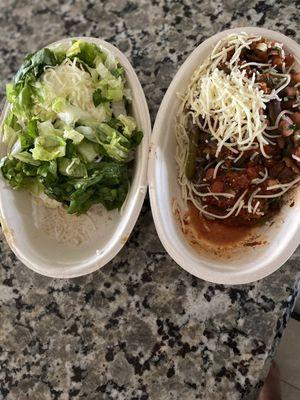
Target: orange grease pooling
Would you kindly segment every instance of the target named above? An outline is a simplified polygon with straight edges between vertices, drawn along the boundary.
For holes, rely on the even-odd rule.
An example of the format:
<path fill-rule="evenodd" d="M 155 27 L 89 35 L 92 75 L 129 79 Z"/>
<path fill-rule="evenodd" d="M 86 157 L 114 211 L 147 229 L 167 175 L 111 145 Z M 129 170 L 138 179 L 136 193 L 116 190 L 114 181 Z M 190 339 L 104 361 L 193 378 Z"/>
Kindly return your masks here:
<path fill-rule="evenodd" d="M 201 214 L 193 204 L 189 204 L 189 209 L 185 223 L 186 227 L 191 227 L 195 232 L 199 238 L 204 239 L 209 242 L 213 244 L 220 245 L 228 245 L 236 243 L 241 241 L 247 237 L 251 231 L 251 227 L 239 226 L 231 226 L 225 225 L 222 221 L 216 220 L 209 220 L 203 217 Z"/>

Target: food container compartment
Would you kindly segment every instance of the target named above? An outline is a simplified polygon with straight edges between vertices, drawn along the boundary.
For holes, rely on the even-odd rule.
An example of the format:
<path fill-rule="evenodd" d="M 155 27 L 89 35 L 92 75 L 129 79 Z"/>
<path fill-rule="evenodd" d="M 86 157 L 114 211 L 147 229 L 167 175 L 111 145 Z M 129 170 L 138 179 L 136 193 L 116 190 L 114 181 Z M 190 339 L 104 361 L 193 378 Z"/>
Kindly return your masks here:
<path fill-rule="evenodd" d="M 172 209 L 174 200 L 182 204 L 181 194 L 177 177 L 175 125 L 176 116 L 180 103 L 177 93 L 184 93 L 193 72 L 208 56 L 218 41 L 229 34 L 244 32 L 251 34 L 264 36 L 282 43 L 287 50 L 300 59 L 300 47 L 296 42 L 277 32 L 261 28 L 248 27 L 231 29 L 218 33 L 199 45 L 186 60 L 175 76 L 169 87 L 161 104 L 154 126 L 151 141 L 151 151 L 148 172 L 149 189 L 152 211 L 157 231 L 161 241 L 169 255 L 184 269 L 197 277 L 216 283 L 231 284 L 242 284 L 258 280 L 270 274 L 279 268 L 292 254 L 300 243 L 300 190 L 299 186 L 286 201 L 285 205 L 280 212 L 271 222 L 259 227 L 254 228 L 245 243 L 222 249 L 211 246 L 201 250 L 197 250 L 188 241 L 175 217 Z M 295 70 L 300 70 L 297 64 Z"/>
<path fill-rule="evenodd" d="M 95 218 L 90 217 L 91 229 L 95 230 L 89 239 L 78 245 L 70 244 L 58 241 L 36 227 L 33 221 L 33 213 L 32 196 L 25 190 L 15 191 L 10 188 L 1 174 L 0 183 L 0 204 L 2 229 L 11 248 L 16 255 L 26 266 L 39 273 L 50 277 L 69 278 L 87 274 L 100 268 L 112 259 L 125 244 L 135 224 L 141 209 L 147 189 L 147 168 L 149 148 L 149 140 L 151 129 L 150 117 L 145 97 L 141 86 L 133 68 L 123 53 L 114 46 L 101 39 L 86 37 L 61 40 L 44 47 L 51 47 L 60 43 L 69 42 L 73 39 L 82 39 L 96 44 L 112 53 L 119 61 L 125 70 L 127 82 L 132 91 L 132 112 L 138 124 L 139 129 L 143 131 L 144 137 L 137 149 L 135 158 L 134 173 L 129 193 L 120 213 L 116 210 L 108 212 L 105 210 Z M 8 108 L 7 102 L 2 113 L 1 122 L 5 118 Z M 5 154 L 2 144 L 1 157 Z"/>

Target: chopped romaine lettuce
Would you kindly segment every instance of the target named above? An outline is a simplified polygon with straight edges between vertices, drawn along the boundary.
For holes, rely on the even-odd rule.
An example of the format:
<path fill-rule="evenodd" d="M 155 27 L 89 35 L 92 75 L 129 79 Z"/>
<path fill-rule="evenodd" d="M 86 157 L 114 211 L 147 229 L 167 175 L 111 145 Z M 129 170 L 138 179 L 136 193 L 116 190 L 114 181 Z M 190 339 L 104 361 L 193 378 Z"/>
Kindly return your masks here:
<path fill-rule="evenodd" d="M 112 101 L 118 101 L 122 100 L 123 96 L 124 84 L 121 76 L 115 77 L 103 63 L 99 59 L 96 65 L 96 70 L 102 79 L 99 81 L 98 86 L 101 91 L 103 97 Z"/>
<path fill-rule="evenodd" d="M 58 159 L 58 165 L 59 171 L 62 175 L 79 178 L 87 176 L 87 172 L 85 164 L 78 158 L 74 158 L 70 159 L 63 157 Z"/>
<path fill-rule="evenodd" d="M 37 170 L 38 167 L 15 159 L 3 158 L 1 164 L 1 170 L 3 175 L 5 179 L 7 179 L 9 183 L 12 187 L 16 189 L 21 188 L 26 188 L 28 189 L 36 182 Z"/>
<path fill-rule="evenodd" d="M 40 136 L 35 139 L 34 146 L 32 150 L 32 155 L 34 160 L 48 161 L 53 160 L 59 157 L 64 157 L 66 148 L 66 143 L 63 139 L 58 136 L 52 135 L 48 135 L 46 136 Z"/>
<path fill-rule="evenodd" d="M 112 70 L 112 75 L 116 77 L 117 78 L 122 77 L 124 75 L 124 71 L 125 72 L 123 67 L 121 66 L 122 67 L 117 67 Z"/>
<path fill-rule="evenodd" d="M 100 89 L 97 89 L 93 94 L 93 102 L 96 108 L 99 104 L 105 103 L 110 101 L 108 100 L 110 99 L 104 98 Z"/>
<path fill-rule="evenodd" d="M 127 138 L 115 129 L 105 123 L 101 123 L 98 128 L 96 132 L 98 142 L 105 150 L 108 156 L 117 161 L 121 162 L 125 162 L 129 156 L 130 143 Z"/>
<path fill-rule="evenodd" d="M 24 152 L 15 153 L 17 154 L 13 155 L 14 158 L 19 160 L 25 163 L 27 163 L 33 165 L 38 166 L 41 164 L 40 161 L 33 159 L 33 158 L 32 154 L 27 151 L 22 151 Z"/>
<path fill-rule="evenodd" d="M 19 137 L 16 141 L 12 147 L 10 152 L 8 154 L 9 156 L 13 156 L 18 153 L 22 151 L 22 149 L 21 138 Z"/>
<path fill-rule="evenodd" d="M 36 79 L 43 73 L 46 66 L 55 66 L 58 62 L 54 54 L 49 48 L 45 48 L 40 50 L 33 54 L 29 54 L 25 59 L 24 62 L 18 71 L 14 78 L 14 83 L 17 84 L 24 80 L 30 72 Z"/>
<path fill-rule="evenodd" d="M 101 147 L 99 144 L 91 142 L 91 141 L 85 139 L 79 143 L 76 147 L 77 151 L 83 160 L 84 162 L 89 163 L 95 160 L 101 153 Z"/>
<path fill-rule="evenodd" d="M 58 64 L 61 64 L 66 57 L 66 54 L 69 48 L 69 45 L 66 43 L 59 43 L 51 48 L 51 49 L 54 54 Z"/>
<path fill-rule="evenodd" d="M 5 143 L 7 147 L 7 151 L 9 154 L 14 144 L 17 140 L 18 138 L 18 134 L 13 128 L 8 125 L 4 125 L 3 128 L 3 136 L 2 140 L 4 144 Z"/>
<path fill-rule="evenodd" d="M 111 114 L 111 112 L 103 105 L 97 108 L 92 109 L 88 111 L 84 111 L 78 107 L 70 104 L 67 104 L 57 115 L 58 118 L 66 124 L 73 127 L 78 122 L 88 126 L 96 127 L 99 123 L 108 119 Z"/>
<path fill-rule="evenodd" d="M 122 114 L 118 116 L 118 120 L 121 121 L 121 122 L 123 126 L 123 134 L 128 138 L 130 138 L 135 130 L 136 130 L 136 122 L 134 118 L 130 116 L 126 116 Z"/>
<path fill-rule="evenodd" d="M 37 124 L 37 125 L 39 136 L 46 136 L 51 135 L 60 136 L 60 138 L 63 134 L 63 131 L 59 129 L 54 128 L 54 127 L 51 121 L 46 121 L 42 122 Z"/>
<path fill-rule="evenodd" d="M 84 135 L 80 133 L 74 129 L 70 128 L 71 127 L 66 127 L 64 131 L 63 136 L 66 139 L 71 139 L 74 144 L 78 144 L 84 139 Z"/>
<path fill-rule="evenodd" d="M 115 118 L 119 118 L 117 117 L 122 114 L 123 115 L 127 115 L 127 114 L 124 102 L 123 100 L 119 100 L 121 101 L 113 102 L 112 103 L 112 111 Z"/>
<path fill-rule="evenodd" d="M 77 131 L 82 134 L 85 138 L 92 142 L 98 143 L 97 142 L 97 140 L 95 132 L 91 127 L 87 126 L 78 126 L 74 129 Z"/>
<path fill-rule="evenodd" d="M 89 43 L 82 40 L 76 40 L 78 41 L 74 41 L 72 45 L 67 52 L 66 56 L 72 59 L 72 58 L 76 57 L 78 58 L 88 65 L 88 66 L 93 68 L 95 66 L 94 62 L 95 62 L 96 57 L 98 57 L 103 61 L 105 61 L 106 57 L 105 53 L 101 50 L 93 43 Z"/>
<path fill-rule="evenodd" d="M 25 84 L 24 86 L 20 85 L 6 84 L 6 95 L 8 100 L 12 105 L 12 110 L 13 114 L 17 117 L 22 118 L 30 117 L 31 113 L 30 109 L 32 105 L 32 89 L 30 85 Z"/>
<path fill-rule="evenodd" d="M 133 157 L 133 150 L 141 140 L 142 136 L 133 117 L 127 115 L 126 105 L 130 96 L 126 85 L 124 69 L 111 53 L 83 40 L 76 40 L 69 44 L 56 45 L 51 49 L 46 48 L 27 56 L 12 83 L 7 85 L 7 99 L 10 104 L 10 110 L 2 126 L 2 140 L 6 144 L 7 156 L 2 158 L 0 165 L 3 176 L 14 189 L 24 188 L 32 192 L 55 200 L 68 206 L 68 213 L 84 213 L 95 203 L 102 203 L 108 210 L 121 207 L 127 195 L 131 173 L 131 166 L 129 162 Z"/>

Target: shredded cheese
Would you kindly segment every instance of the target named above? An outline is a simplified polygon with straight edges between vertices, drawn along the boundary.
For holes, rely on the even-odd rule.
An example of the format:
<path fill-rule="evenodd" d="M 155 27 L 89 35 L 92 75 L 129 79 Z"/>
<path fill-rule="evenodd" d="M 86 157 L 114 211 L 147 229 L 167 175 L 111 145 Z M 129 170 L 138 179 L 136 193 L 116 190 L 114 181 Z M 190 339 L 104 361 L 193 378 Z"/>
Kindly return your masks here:
<path fill-rule="evenodd" d="M 206 207 L 199 204 L 200 203 L 196 201 L 194 197 L 191 196 L 187 198 L 194 204 L 196 208 L 204 214 L 213 218 L 221 219 L 225 219 L 231 216 L 240 205 L 247 192 L 247 190 L 245 190 L 241 196 L 238 199 L 234 205 L 229 211 L 228 213 L 224 215 L 220 215 L 216 214 L 206 211 Z"/>
<path fill-rule="evenodd" d="M 253 214 L 256 214 L 258 212 L 258 208 L 260 204 L 260 201 L 257 201 L 253 209 Z"/>
<path fill-rule="evenodd" d="M 251 161 L 253 161 L 256 156 L 260 154 L 257 152 L 255 152 L 251 155 L 250 160 Z"/>
<path fill-rule="evenodd" d="M 224 192 L 208 192 L 202 193 L 204 192 L 199 192 L 196 187 L 196 185 L 192 184 L 191 187 L 192 190 L 197 196 L 202 197 L 212 196 L 217 197 L 219 196 L 229 198 L 233 198 L 234 196 L 233 194 Z"/>
<path fill-rule="evenodd" d="M 220 167 L 224 162 L 224 160 L 221 160 L 221 161 L 217 163 L 216 167 L 214 168 L 213 179 L 216 179 L 218 170 Z"/>
<path fill-rule="evenodd" d="M 281 111 L 278 115 L 276 119 L 275 124 L 274 126 L 270 126 L 266 127 L 266 129 L 271 130 L 278 129 L 279 123 L 282 118 L 287 114 L 292 114 L 294 113 L 288 110 L 284 110 L 282 111 Z"/>
<path fill-rule="evenodd" d="M 243 64 L 239 67 L 242 69 L 248 66 L 256 66 L 260 67 L 265 66 L 269 66 L 269 64 L 267 63 L 250 62 L 249 62 L 244 64 Z"/>
<path fill-rule="evenodd" d="M 300 177 L 297 177 L 296 179 L 292 181 L 287 184 L 283 184 L 270 187 L 268 187 L 268 190 L 273 190 L 276 188 L 282 188 L 282 191 L 278 193 L 269 195 L 256 195 L 253 197 L 258 198 L 274 198 L 282 196 L 285 193 L 300 181 Z"/>
<path fill-rule="evenodd" d="M 240 203 L 239 208 L 238 206 L 236 213 L 235 211 L 235 216 L 237 216 L 243 207 L 244 205 L 244 200 L 241 200 Z"/>
<path fill-rule="evenodd" d="M 94 83 L 89 73 L 83 70 L 81 66 L 77 66 L 75 58 L 72 62 L 70 59 L 66 58 L 62 63 L 54 68 L 47 68 L 44 73 L 41 80 L 44 88 L 45 94 L 49 103 L 58 97 L 68 98 L 73 105 L 77 106 L 83 110 L 89 111 L 95 108 L 93 102 L 92 95 L 95 89 Z"/>
<path fill-rule="evenodd" d="M 260 184 L 264 182 L 268 177 L 268 171 L 266 167 L 265 170 L 265 171 L 262 178 L 261 179 L 257 178 L 252 180 L 251 183 L 254 184 Z"/>
<path fill-rule="evenodd" d="M 249 198 L 247 206 L 249 214 L 250 213 L 252 212 L 252 203 L 253 199 L 255 196 L 260 190 L 260 188 L 257 189 L 253 192 Z"/>
<path fill-rule="evenodd" d="M 245 71 L 241 71 L 237 68 L 233 68 L 228 76 L 223 70 L 216 69 L 199 78 L 198 85 L 199 89 L 194 92 L 190 100 L 190 107 L 194 114 L 195 118 L 202 117 L 207 122 L 210 132 L 218 142 L 216 156 L 218 156 L 223 146 L 228 147 L 235 146 L 240 150 L 245 150 L 250 148 L 255 139 L 259 138 L 264 143 L 263 131 L 265 130 L 266 124 L 261 121 L 260 114 L 260 110 L 266 107 L 264 102 L 262 93 L 253 81 L 250 81 L 245 75 Z M 217 122 L 215 130 L 212 124 L 212 119 Z M 230 145 L 226 142 L 230 141 Z"/>
<path fill-rule="evenodd" d="M 294 159 L 298 162 L 300 162 L 300 157 L 297 156 L 293 154 L 292 157 Z"/>
<path fill-rule="evenodd" d="M 237 158 L 235 158 L 233 162 L 235 163 L 243 156 L 244 152 L 242 151 Z"/>

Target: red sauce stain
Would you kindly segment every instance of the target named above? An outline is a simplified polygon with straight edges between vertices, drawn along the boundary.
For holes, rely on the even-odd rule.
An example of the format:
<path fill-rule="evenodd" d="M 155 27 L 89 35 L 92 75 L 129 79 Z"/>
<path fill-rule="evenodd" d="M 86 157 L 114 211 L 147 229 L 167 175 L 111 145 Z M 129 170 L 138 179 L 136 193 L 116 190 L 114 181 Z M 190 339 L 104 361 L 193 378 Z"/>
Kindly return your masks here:
<path fill-rule="evenodd" d="M 193 204 L 189 204 L 189 209 L 185 223 L 186 227 L 190 226 L 196 233 L 199 239 L 203 239 L 213 244 L 220 245 L 230 245 L 241 241 L 247 237 L 251 231 L 252 227 L 244 226 L 237 226 L 224 224 L 221 220 L 210 220 L 202 216 L 197 209 Z"/>
<path fill-rule="evenodd" d="M 267 241 L 251 241 L 243 243 L 243 246 L 248 247 L 252 247 L 261 245 L 266 244 L 267 244 Z"/>

